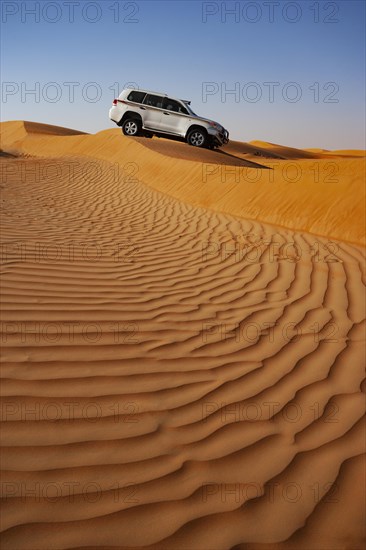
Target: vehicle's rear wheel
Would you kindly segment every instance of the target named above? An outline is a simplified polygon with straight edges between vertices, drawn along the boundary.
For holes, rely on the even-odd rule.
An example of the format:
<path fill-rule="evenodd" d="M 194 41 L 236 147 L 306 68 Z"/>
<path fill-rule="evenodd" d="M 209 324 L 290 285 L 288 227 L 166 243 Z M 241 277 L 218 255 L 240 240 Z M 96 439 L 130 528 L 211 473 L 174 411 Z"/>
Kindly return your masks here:
<path fill-rule="evenodd" d="M 204 147 L 207 145 L 208 139 L 207 134 L 205 130 L 198 128 L 196 128 L 191 130 L 188 134 L 187 138 L 187 142 L 191 145 L 197 147 Z"/>
<path fill-rule="evenodd" d="M 141 124 L 139 120 L 135 119 L 126 119 L 123 124 L 122 127 L 122 131 L 124 135 L 131 136 L 138 136 L 141 130 Z"/>

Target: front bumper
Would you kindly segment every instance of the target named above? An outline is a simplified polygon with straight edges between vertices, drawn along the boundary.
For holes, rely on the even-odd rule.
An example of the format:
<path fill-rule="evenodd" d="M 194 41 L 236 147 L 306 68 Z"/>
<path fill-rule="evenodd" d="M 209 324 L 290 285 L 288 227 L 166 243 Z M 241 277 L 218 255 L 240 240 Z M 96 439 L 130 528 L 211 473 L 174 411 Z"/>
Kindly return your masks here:
<path fill-rule="evenodd" d="M 224 129 L 224 131 L 220 134 L 223 144 L 227 144 L 229 141 L 229 133 L 228 131 Z"/>
<path fill-rule="evenodd" d="M 224 129 L 220 130 L 213 128 L 209 128 L 208 132 L 213 142 L 217 145 L 221 146 L 228 143 L 229 141 L 229 135 L 228 131 Z"/>

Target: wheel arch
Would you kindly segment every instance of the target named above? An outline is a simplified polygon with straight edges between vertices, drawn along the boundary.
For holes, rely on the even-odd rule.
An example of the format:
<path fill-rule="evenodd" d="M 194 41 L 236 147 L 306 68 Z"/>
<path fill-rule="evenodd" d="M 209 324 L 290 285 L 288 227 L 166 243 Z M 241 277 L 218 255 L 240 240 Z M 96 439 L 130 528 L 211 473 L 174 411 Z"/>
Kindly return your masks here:
<path fill-rule="evenodd" d="M 141 115 L 132 111 L 126 111 L 120 120 L 118 124 L 118 126 L 122 126 L 126 119 L 133 119 L 138 120 L 143 126 L 143 123 Z"/>
<path fill-rule="evenodd" d="M 185 139 L 187 139 L 190 132 L 195 129 L 203 130 L 206 134 L 208 137 L 208 132 L 206 128 L 204 126 L 197 124 L 192 124 L 187 130 L 185 135 Z"/>

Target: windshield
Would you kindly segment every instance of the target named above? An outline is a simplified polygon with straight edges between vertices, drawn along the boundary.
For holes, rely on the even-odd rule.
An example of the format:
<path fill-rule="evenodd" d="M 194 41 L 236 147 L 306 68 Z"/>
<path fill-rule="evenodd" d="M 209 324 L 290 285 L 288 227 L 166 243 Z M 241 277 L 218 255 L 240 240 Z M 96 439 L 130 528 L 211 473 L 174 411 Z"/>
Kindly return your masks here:
<path fill-rule="evenodd" d="M 187 110 L 189 113 L 190 114 L 194 116 L 198 116 L 190 107 L 189 105 L 185 103 L 185 106 Z"/>

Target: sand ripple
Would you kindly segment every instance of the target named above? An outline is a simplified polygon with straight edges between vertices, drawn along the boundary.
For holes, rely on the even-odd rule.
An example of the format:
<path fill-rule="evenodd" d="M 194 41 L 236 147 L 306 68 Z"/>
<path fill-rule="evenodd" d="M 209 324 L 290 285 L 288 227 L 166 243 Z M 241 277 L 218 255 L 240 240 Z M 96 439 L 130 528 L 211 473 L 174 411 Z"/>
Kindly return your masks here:
<path fill-rule="evenodd" d="M 226 550 L 363 548 L 362 479 L 364 472 L 364 364 L 363 249 L 334 239 L 330 250 L 328 239 L 212 211 L 185 203 L 148 187 L 125 165 L 116 173 L 114 164 L 81 156 L 47 157 L 43 150 L 43 159 L 6 157 L 0 160 L 3 174 L 2 359 L 2 549 L 199 549 Z"/>

